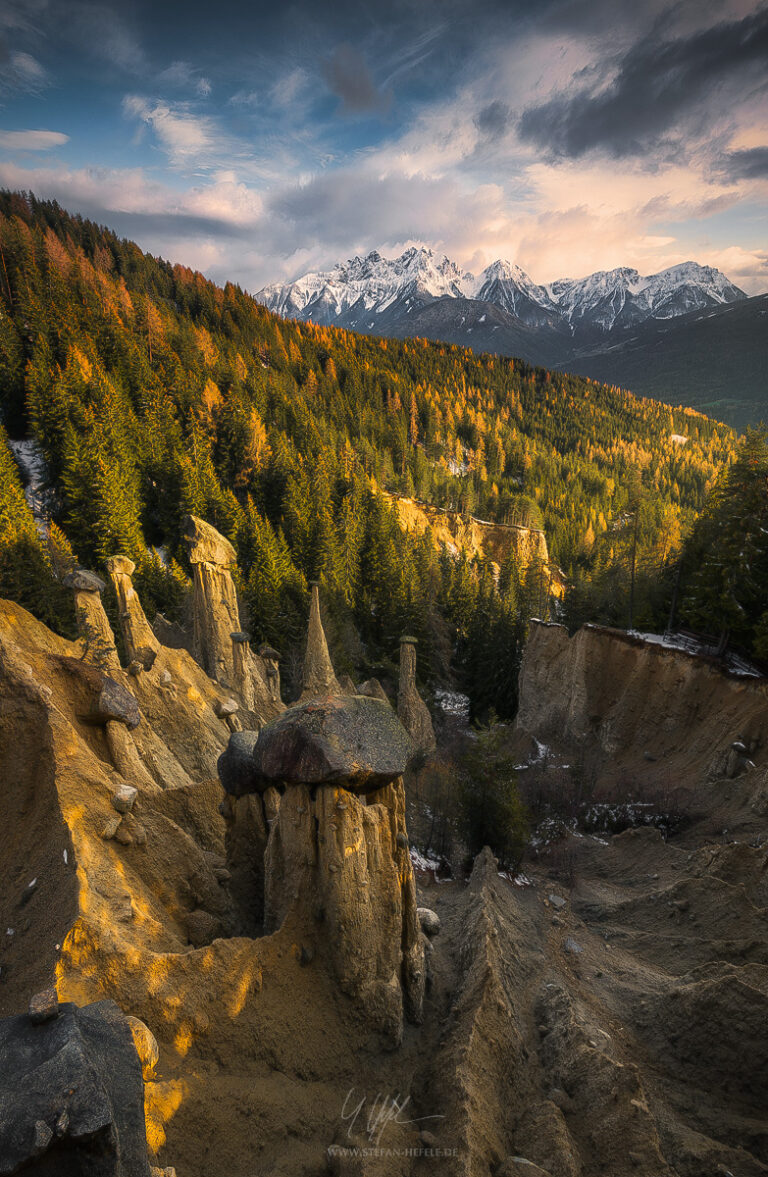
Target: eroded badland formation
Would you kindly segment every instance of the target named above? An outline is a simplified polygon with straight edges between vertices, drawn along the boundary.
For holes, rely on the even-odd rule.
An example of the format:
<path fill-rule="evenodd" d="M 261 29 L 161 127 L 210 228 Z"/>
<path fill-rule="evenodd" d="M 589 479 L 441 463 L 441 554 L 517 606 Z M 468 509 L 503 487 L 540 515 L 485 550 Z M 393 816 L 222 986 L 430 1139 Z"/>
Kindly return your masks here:
<path fill-rule="evenodd" d="M 85 641 L 70 644 L 12 602 L 0 602 L 0 867 L 2 878 L 0 1002 L 0 1173 L 149 1175 L 151 1168 L 175 1167 L 178 1177 L 320 1176 L 579 1177 L 749 1177 L 768 1172 L 768 941 L 768 851 L 763 844 L 768 801 L 768 691 L 765 680 L 731 677 L 713 662 L 591 627 L 570 638 L 560 626 L 535 625 L 525 653 L 515 734 L 521 760 L 546 773 L 579 758 L 606 789 L 632 776 L 673 793 L 689 820 L 668 842 L 656 828 L 630 829 L 615 837 L 570 836 L 558 863 L 544 853 L 516 880 L 500 874 L 489 850 L 477 857 L 468 879 L 444 879 L 412 867 L 406 782 L 436 746 L 431 716 L 415 685 L 415 641 L 403 637 L 399 697 L 391 703 L 375 679 L 357 688 L 334 673 L 323 629 L 319 591 L 313 590 L 300 699 L 288 707 L 281 698 L 278 652 L 251 648 L 239 618 L 231 545 L 204 521 L 189 517 L 186 535 L 194 574 L 194 627 L 173 649 L 146 617 L 131 583 L 132 563 L 118 554 L 106 564 L 111 585 L 82 570 L 70 578 Z M 109 590 L 116 594 L 124 666 L 102 600 Z"/>

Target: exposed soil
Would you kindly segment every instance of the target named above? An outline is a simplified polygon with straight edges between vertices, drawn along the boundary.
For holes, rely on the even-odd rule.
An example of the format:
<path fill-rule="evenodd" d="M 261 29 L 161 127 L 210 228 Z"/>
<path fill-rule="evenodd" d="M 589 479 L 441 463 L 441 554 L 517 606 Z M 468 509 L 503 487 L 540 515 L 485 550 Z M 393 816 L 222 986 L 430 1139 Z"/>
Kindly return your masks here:
<path fill-rule="evenodd" d="M 151 739 L 137 728 L 137 746 L 149 771 L 176 773 L 170 787 L 141 794 L 135 810 L 147 844 L 125 846 L 101 838 L 117 776 L 101 733 L 80 723 L 69 677 L 56 675 L 55 658 L 75 651 L 13 606 L 0 617 L 0 918 L 0 1005 L 4 1014 L 25 1009 L 30 995 L 55 979 L 61 998 L 85 1002 L 108 996 L 149 1025 L 161 1045 L 158 1072 L 146 1086 L 147 1129 L 159 1165 L 175 1165 L 179 1177 L 315 1177 L 330 1173 L 385 1177 L 508 1177 L 512 1173 L 556 1177 L 747 1177 L 768 1172 L 768 935 L 768 850 L 748 844 L 763 837 L 764 763 L 734 780 L 702 779 L 712 760 L 709 746 L 698 745 L 690 787 L 698 780 L 697 821 L 669 843 L 650 828 L 609 838 L 575 837 L 568 844 L 572 885 L 564 888 L 546 857 L 526 866 L 530 887 L 500 877 L 490 853 L 481 855 L 468 882 L 437 883 L 420 872 L 420 903 L 438 912 L 443 928 L 434 940 L 424 1024 L 407 1027 L 401 1048 L 385 1052 L 352 1002 L 340 992 L 319 958 L 303 960 L 300 939 L 288 920 L 276 934 L 256 939 L 228 936 L 233 910 L 222 874 L 223 832 L 219 790 L 208 767 L 229 734 L 211 709 L 216 696 L 183 651 L 163 651 L 159 672 L 141 683 L 142 697 L 158 693 Z M 197 912 L 208 918 L 212 942 L 192 947 L 188 922 Z M 374 1146 L 377 1155 L 329 1155 L 328 1149 Z M 385 1117 L 368 1125 L 374 1108 Z"/>

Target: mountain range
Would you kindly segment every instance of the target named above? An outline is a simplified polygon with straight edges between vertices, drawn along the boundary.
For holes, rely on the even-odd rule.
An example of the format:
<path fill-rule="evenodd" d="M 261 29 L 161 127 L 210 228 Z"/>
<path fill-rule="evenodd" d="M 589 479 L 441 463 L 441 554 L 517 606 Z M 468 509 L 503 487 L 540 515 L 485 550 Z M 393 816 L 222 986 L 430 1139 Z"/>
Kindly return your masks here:
<path fill-rule="evenodd" d="M 293 283 L 266 285 L 255 298 L 282 317 L 342 327 L 355 331 L 400 338 L 420 336 L 520 358 L 534 364 L 564 369 L 630 387 L 635 392 L 710 411 L 739 427 L 766 414 L 765 374 L 768 369 L 768 334 L 765 330 L 765 295 L 752 300 L 718 269 L 689 261 L 644 277 L 628 266 L 539 285 L 516 264 L 498 259 L 476 276 L 426 247 L 412 247 L 391 261 L 377 251 L 340 263 L 328 271 L 308 273 Z M 731 330 L 738 328 L 740 353 L 734 354 Z"/>

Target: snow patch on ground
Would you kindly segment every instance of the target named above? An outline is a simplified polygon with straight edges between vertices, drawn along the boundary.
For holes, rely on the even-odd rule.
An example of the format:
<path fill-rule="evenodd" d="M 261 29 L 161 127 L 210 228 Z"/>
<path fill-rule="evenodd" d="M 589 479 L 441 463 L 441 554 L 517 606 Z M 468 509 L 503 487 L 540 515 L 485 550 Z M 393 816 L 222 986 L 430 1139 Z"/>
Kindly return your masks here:
<path fill-rule="evenodd" d="M 418 850 L 414 847 L 410 847 L 410 855 L 412 864 L 415 869 L 425 871 L 436 871 L 440 869 L 441 863 L 437 860 L 429 857 Z"/>
<path fill-rule="evenodd" d="M 38 444 L 33 438 L 23 440 L 9 441 L 9 446 L 19 467 L 23 481 L 25 498 L 31 511 L 40 534 L 47 535 L 48 516 L 46 490 L 47 478 L 47 469 L 44 457 Z"/>
<path fill-rule="evenodd" d="M 437 706 L 445 715 L 458 720 L 465 724 L 469 724 L 470 708 L 470 700 L 468 696 L 459 692 L 438 689 L 435 693 L 435 701 Z"/>
<path fill-rule="evenodd" d="M 682 651 L 694 655 L 712 657 L 716 655 L 716 650 L 701 640 L 687 634 L 673 633 L 658 634 L 643 632 L 635 630 L 628 630 L 628 635 L 649 644 L 658 645 L 669 649 Z M 740 677 L 752 677 L 759 678 L 764 677 L 758 669 L 734 653 L 726 652 L 723 661 L 729 672 Z"/>

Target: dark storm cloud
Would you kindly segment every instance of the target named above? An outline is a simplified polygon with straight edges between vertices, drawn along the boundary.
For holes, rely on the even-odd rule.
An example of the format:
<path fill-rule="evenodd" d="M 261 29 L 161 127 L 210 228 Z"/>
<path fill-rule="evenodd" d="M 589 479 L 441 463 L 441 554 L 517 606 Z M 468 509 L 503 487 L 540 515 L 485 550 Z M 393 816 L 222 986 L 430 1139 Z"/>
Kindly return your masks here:
<path fill-rule="evenodd" d="M 726 158 L 725 170 L 734 179 L 756 179 L 768 177 L 768 146 L 730 152 Z"/>
<path fill-rule="evenodd" d="M 504 133 L 509 123 L 510 111 L 506 103 L 496 100 L 481 109 L 478 113 L 474 121 L 477 128 L 483 135 L 489 138 L 497 138 Z"/>
<path fill-rule="evenodd" d="M 559 156 L 578 157 L 591 150 L 600 150 L 618 158 L 648 149 L 674 130 L 679 118 L 697 108 L 715 88 L 730 82 L 746 87 L 746 75 L 768 61 L 768 6 L 740 20 L 721 23 L 688 36 L 664 41 L 655 31 L 638 41 L 621 59 L 614 81 L 605 89 L 587 89 L 559 95 L 544 104 L 525 109 L 518 124 L 521 137 Z"/>

